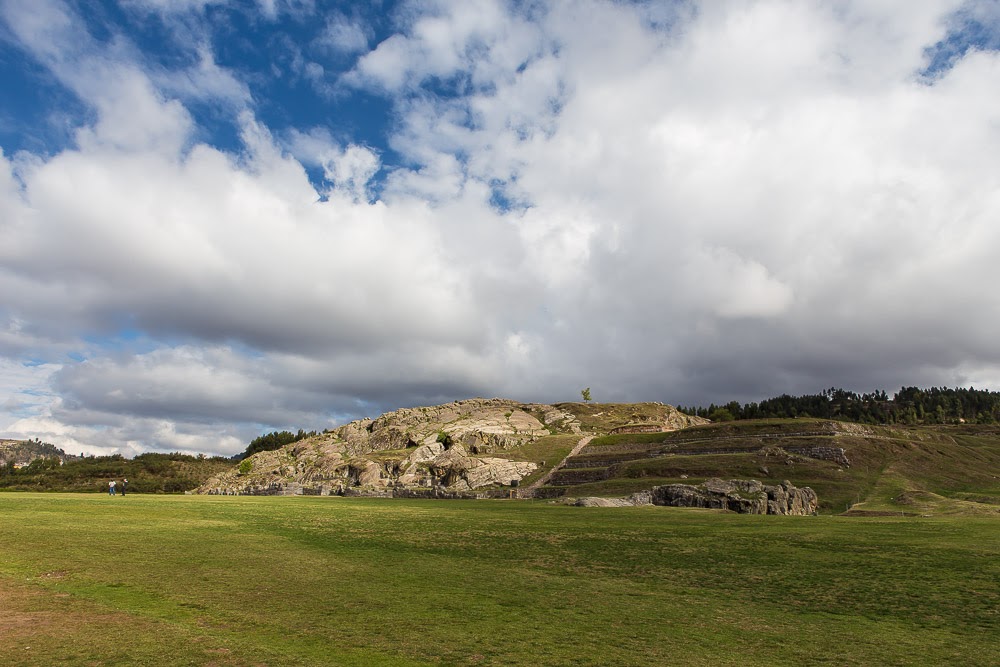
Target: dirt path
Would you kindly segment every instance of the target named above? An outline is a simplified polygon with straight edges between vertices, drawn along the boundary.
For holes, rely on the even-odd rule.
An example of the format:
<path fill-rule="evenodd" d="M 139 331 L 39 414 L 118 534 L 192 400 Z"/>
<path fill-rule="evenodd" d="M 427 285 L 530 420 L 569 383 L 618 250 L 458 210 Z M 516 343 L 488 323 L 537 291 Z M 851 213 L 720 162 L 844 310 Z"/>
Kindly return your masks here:
<path fill-rule="evenodd" d="M 595 436 L 590 435 L 582 438 L 564 459 L 554 466 L 544 475 L 527 487 L 527 490 L 533 491 L 548 483 L 554 473 L 561 469 L 569 459 L 579 453 Z"/>

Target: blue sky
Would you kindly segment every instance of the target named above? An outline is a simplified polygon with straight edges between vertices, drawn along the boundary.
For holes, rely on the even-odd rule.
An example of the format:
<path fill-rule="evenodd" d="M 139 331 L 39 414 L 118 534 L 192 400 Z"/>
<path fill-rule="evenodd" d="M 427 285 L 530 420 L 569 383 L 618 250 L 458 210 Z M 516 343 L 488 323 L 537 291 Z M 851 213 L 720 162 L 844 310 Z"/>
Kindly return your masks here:
<path fill-rule="evenodd" d="M 496 0 L 368 2 L 177 0 L 0 0 L 0 437 L 39 437 L 76 453 L 180 451 L 233 454 L 264 430 L 324 427 L 398 407 L 495 394 L 530 401 L 574 400 L 588 386 L 597 401 L 654 400 L 684 404 L 749 400 L 838 386 L 863 391 L 914 384 L 1000 388 L 1000 304 L 989 288 L 1000 276 L 994 253 L 1000 234 L 1000 9 L 995 1 L 784 2 L 779 0 L 644 2 L 504 2 Z"/>

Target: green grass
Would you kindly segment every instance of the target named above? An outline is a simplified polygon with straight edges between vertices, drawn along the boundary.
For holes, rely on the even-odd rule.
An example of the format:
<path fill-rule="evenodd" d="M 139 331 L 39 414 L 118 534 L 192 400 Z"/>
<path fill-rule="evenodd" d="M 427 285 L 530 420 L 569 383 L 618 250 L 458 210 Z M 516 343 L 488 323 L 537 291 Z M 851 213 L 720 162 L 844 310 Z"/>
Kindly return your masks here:
<path fill-rule="evenodd" d="M 582 509 L 537 502 L 497 501 L 399 501 L 297 497 L 110 496 L 55 494 L 0 494 L 0 651 L 4 664 L 186 665 L 660 665 L 668 661 L 692 665 L 992 665 L 1000 663 L 1000 518 L 876 518 L 740 516 L 670 508 Z"/>
<path fill-rule="evenodd" d="M 520 481 L 522 486 L 526 486 L 542 476 L 565 458 L 579 441 L 581 436 L 574 434 L 568 435 L 552 435 L 543 437 L 515 448 L 502 450 L 494 455 L 514 460 L 535 462 L 540 467 Z"/>

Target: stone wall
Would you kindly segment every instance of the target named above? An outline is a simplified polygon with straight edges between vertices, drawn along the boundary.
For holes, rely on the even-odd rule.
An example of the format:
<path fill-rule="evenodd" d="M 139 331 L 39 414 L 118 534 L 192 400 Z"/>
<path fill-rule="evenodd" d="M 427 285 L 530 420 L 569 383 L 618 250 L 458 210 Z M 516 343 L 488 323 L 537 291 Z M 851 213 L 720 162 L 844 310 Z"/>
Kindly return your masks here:
<path fill-rule="evenodd" d="M 827 447 L 799 447 L 786 445 L 782 447 L 786 452 L 797 454 L 811 458 L 831 461 L 836 463 L 845 467 L 850 467 L 850 463 L 843 448 Z"/>
<path fill-rule="evenodd" d="M 654 433 L 665 432 L 665 430 L 661 424 L 630 424 L 611 429 L 608 434 L 633 434 Z"/>
<path fill-rule="evenodd" d="M 851 467 L 844 448 L 812 446 L 799 446 L 782 444 L 777 446 L 770 446 L 762 448 L 746 447 L 721 447 L 690 449 L 671 448 L 663 453 L 687 456 L 710 455 L 746 454 L 762 452 L 766 454 L 770 452 L 778 453 L 783 452 L 800 455 L 809 458 L 832 461 L 845 467 Z"/>
<path fill-rule="evenodd" d="M 577 468 L 571 469 L 563 468 L 553 473 L 550 479 L 550 484 L 557 486 L 591 483 L 606 480 L 609 476 L 609 471 L 607 467 L 601 467 L 599 468 Z"/>

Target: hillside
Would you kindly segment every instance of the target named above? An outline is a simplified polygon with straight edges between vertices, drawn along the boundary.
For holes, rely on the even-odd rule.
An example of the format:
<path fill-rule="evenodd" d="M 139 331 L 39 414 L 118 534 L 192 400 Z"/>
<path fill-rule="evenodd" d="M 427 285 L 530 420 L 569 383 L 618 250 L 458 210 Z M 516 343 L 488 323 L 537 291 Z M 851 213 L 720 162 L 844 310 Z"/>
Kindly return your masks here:
<path fill-rule="evenodd" d="M 619 496 L 665 484 L 698 484 L 713 478 L 756 479 L 771 485 L 787 480 L 797 487 L 810 487 L 818 494 L 821 512 L 920 514 L 937 513 L 1000 513 L 1000 427 L 983 425 L 933 426 L 872 426 L 838 421 L 807 419 L 777 420 L 753 420 L 706 425 L 660 434 L 622 434 L 596 438 L 570 459 L 542 491 L 545 496 Z"/>
<path fill-rule="evenodd" d="M 29 465 L 34 460 L 44 458 L 53 458 L 62 461 L 75 460 L 80 457 L 67 454 L 61 449 L 51 444 L 35 440 L 0 439 L 0 466 L 12 466 L 18 468 Z"/>
<path fill-rule="evenodd" d="M 22 467 L 7 465 L 0 467 L 0 490 L 78 492 L 106 492 L 110 479 L 121 480 L 128 477 L 130 491 L 137 493 L 176 493 L 193 490 L 210 477 L 233 466 L 228 458 L 195 456 L 176 453 L 168 454 L 146 453 L 129 460 L 119 455 L 78 457 L 43 456 Z"/>
<path fill-rule="evenodd" d="M 197 491 L 215 494 L 334 495 L 543 498 L 620 497 L 666 485 L 716 485 L 718 480 L 756 480 L 769 487 L 809 487 L 817 494 L 821 513 L 883 514 L 998 513 L 1000 502 L 1000 427 L 983 425 L 879 426 L 816 419 L 749 420 L 712 424 L 659 403 L 623 404 L 560 403 L 552 405 L 526 404 L 504 399 L 472 399 L 438 406 L 397 410 L 371 420 L 357 421 L 273 451 L 258 453 L 203 484 Z"/>

